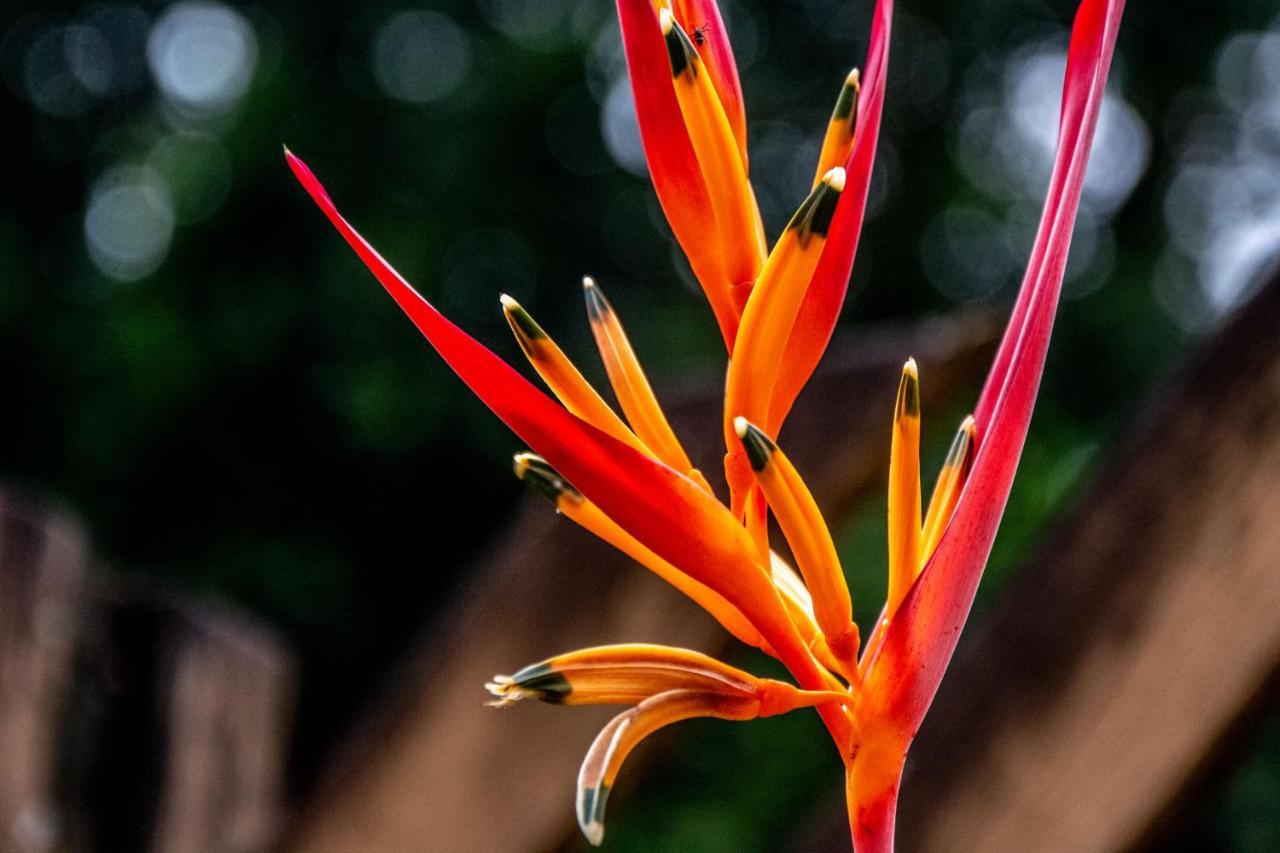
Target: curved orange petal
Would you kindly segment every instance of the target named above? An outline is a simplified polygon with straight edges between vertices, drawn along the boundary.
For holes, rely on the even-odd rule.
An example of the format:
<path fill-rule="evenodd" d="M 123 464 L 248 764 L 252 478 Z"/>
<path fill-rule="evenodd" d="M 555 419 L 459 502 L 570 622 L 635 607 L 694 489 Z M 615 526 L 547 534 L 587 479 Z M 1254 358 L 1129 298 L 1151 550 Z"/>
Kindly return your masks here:
<path fill-rule="evenodd" d="M 843 692 L 803 692 L 783 682 L 760 678 L 702 653 L 683 648 L 652 644 L 614 644 L 571 651 L 528 666 L 509 676 L 498 675 L 486 687 L 498 700 L 494 705 L 508 705 L 527 698 L 568 705 L 605 704 L 636 704 L 662 692 L 679 689 L 756 700 L 758 716 L 769 716 L 825 702 L 846 703 L 852 700 Z"/>
<path fill-rule="evenodd" d="M 805 694 L 792 690 L 796 701 L 788 707 L 765 708 L 760 698 L 685 689 L 675 689 L 655 695 L 611 720 L 601 731 L 589 749 L 579 772 L 576 805 L 579 826 L 590 843 L 598 847 L 603 840 L 605 804 L 622 764 L 642 740 L 667 725 L 694 718 L 712 718 L 741 721 L 832 700 L 830 694 Z"/>

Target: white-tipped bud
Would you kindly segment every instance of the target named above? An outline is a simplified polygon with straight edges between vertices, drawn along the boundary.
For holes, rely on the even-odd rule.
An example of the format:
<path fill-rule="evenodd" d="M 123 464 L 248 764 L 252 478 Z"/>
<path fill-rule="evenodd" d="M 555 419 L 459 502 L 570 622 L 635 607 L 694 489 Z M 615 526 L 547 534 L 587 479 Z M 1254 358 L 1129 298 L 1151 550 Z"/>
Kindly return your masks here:
<path fill-rule="evenodd" d="M 822 182 L 830 187 L 837 192 L 843 192 L 846 182 L 846 171 L 843 167 L 837 166 L 828 171 L 823 177 Z"/>
<path fill-rule="evenodd" d="M 674 27 L 674 18 L 670 9 L 664 7 L 659 10 L 659 19 L 661 30 L 664 36 L 669 35 Z"/>

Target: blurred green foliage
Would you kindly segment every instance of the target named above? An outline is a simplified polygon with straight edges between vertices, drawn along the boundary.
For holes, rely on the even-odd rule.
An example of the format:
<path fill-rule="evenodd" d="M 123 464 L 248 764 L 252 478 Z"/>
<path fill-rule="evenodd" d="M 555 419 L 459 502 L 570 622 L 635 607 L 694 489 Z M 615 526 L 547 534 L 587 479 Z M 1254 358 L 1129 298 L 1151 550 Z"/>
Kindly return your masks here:
<path fill-rule="evenodd" d="M 299 790 L 307 788 L 335 740 L 463 579 L 471 559 L 509 514 L 519 491 L 506 462 L 518 445 L 446 370 L 294 185 L 278 153 L 285 141 L 317 170 L 349 216 L 424 293 L 502 355 L 516 360 L 496 300 L 508 290 L 586 364 L 590 345 L 576 281 L 585 272 L 600 276 L 657 380 L 720 364 L 720 342 L 644 179 L 618 166 L 606 119 L 622 70 L 611 3 L 450 2 L 276 3 L 234 7 L 251 34 L 249 79 L 231 104 L 176 101 L 154 41 L 175 5 L 11 3 L 0 16 L 4 169 L 0 182 L 0 363 L 8 364 L 0 476 L 74 509 L 115 569 L 236 600 L 284 628 L 302 653 L 305 675 L 294 762 Z M 1272 2 L 1131 4 L 1122 32 L 1114 88 L 1150 134 L 1150 156 L 1119 208 L 1100 215 L 1103 246 L 1069 286 L 1031 440 L 989 573 L 988 594 L 1012 571 L 1042 529 L 1090 477 L 1107 443 L 1153 381 L 1174 365 L 1193 336 L 1159 298 L 1157 266 L 1169 243 L 1161 208 L 1183 137 L 1186 105 L 1213 82 L 1212 58 L 1230 35 L 1271 25 Z M 968 299 L 1007 301 L 1019 272 L 1001 267 L 976 295 L 930 272 L 927 242 L 943 211 L 976 210 L 999 221 L 1016 203 L 984 188 L 964 166 L 959 123 L 976 98 L 998 95 L 1000 71 L 1021 46 L 1062 38 L 1074 4 L 1063 0 L 923 0 L 899 3 L 881 165 L 845 319 L 849 325 L 942 311 Z M 617 800 L 610 832 L 613 850 L 766 851 L 829 783 L 835 766 L 810 714 L 742 726 L 698 722 L 661 736 L 679 743 L 677 761 Z M 807 189 L 795 177 L 811 159 L 843 74 L 864 55 L 869 1 L 727 2 L 730 36 L 743 39 L 743 75 L 765 217 L 774 232 Z M 156 234 L 170 233 L 154 270 L 113 276 L 93 247 L 93 207 L 111 187 L 104 174 L 139 167 L 167 196 Z M 92 73 L 38 52 L 42 33 L 67 33 L 105 10 L 125 9 L 153 44 L 146 74 L 122 77 L 141 42 L 112 53 L 118 86 L 94 92 Z M 1274 731 L 1204 818 L 1244 850 L 1274 848 L 1276 820 L 1262 821 L 1280 764 Z M 840 535 L 860 604 L 882 596 L 884 523 L 874 506 Z M 390 21 L 405 10 L 448 16 L 440 54 L 398 54 Z M 926 413 L 934 470 L 957 414 Z M 399 85 L 430 99 L 420 103 L 387 94 Z M 446 56 L 459 73 L 438 77 Z M 1025 256 L 1029 238 L 1005 252 Z"/>

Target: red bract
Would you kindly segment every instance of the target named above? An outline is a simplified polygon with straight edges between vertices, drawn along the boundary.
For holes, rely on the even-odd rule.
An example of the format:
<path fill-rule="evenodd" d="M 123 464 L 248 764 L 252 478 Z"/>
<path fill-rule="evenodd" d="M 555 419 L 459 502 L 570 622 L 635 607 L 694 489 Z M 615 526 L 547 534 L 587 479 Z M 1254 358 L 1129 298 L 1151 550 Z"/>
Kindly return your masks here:
<path fill-rule="evenodd" d="M 503 309 L 522 349 L 558 403 L 437 312 L 348 224 L 307 166 L 286 151 L 289 166 L 327 217 L 455 372 L 535 452 L 516 455 L 516 475 L 552 500 L 565 517 L 613 544 L 690 597 L 740 639 L 781 660 L 798 686 L 763 680 L 690 651 L 658 646 L 609 646 L 558 656 L 489 683 L 501 706 L 529 697 L 565 704 L 614 703 L 635 706 L 610 722 L 589 752 L 579 780 L 577 815 L 588 840 L 602 842 L 605 801 L 625 757 L 650 732 L 691 716 L 743 720 L 815 706 L 844 760 L 852 834 L 858 853 L 891 851 L 898 784 L 908 749 L 942 678 L 971 605 L 1010 491 L 1038 389 L 1123 0 L 1084 0 L 1079 7 L 1069 50 L 1058 149 L 1044 212 L 1022 288 L 974 417 L 964 419 L 925 512 L 921 508 L 919 376 L 908 359 L 894 412 L 889 495 L 889 599 L 864 647 L 851 617 L 851 596 L 833 541 L 809 490 L 773 438 L 828 343 L 844 298 L 867 199 L 884 98 L 892 2 L 876 4 L 866 75 L 849 74 L 829 124 L 813 187 L 782 235 L 767 249 L 747 175 L 743 102 L 723 23 L 713 0 L 617 0 L 648 163 L 660 201 L 709 298 L 732 358 L 726 390 L 725 433 L 732 506 L 721 505 L 672 432 L 615 312 L 593 279 L 586 282 L 588 315 L 623 415 L 602 398 L 529 313 L 505 296 Z M 798 572 L 770 550 L 766 520 L 772 511 L 797 558 Z"/>
<path fill-rule="evenodd" d="M 975 413 L 979 451 L 946 533 L 886 632 L 884 642 L 868 668 L 865 714 L 893 729 L 887 736 L 900 741 L 903 755 L 932 702 L 971 606 L 1003 512 L 1026 437 L 1045 360 L 1085 173 L 1123 7 L 1123 0 L 1085 0 L 1078 11 L 1067 62 L 1058 145 L 1048 196 L 1020 295 Z M 859 849 L 859 853 L 891 848 L 891 827 L 888 841 L 872 836 Z"/>

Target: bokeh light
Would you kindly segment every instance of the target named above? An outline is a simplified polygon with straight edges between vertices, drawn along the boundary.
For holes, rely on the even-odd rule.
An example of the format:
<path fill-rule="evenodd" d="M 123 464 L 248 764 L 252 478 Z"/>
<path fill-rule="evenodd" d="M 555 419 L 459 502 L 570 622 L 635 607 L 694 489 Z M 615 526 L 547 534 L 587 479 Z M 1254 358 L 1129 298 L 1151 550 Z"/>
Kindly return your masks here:
<path fill-rule="evenodd" d="M 119 282 L 132 282 L 156 271 L 167 255 L 174 232 L 175 216 L 171 197 L 166 184 L 149 168 L 121 167 L 109 171 L 99 178 L 94 185 L 84 219 L 84 237 L 89 256 L 103 274 Z"/>
<path fill-rule="evenodd" d="M 171 103 L 184 111 L 201 115 L 216 115 L 230 110 L 246 92 L 252 80 L 258 57 L 257 39 L 252 28 L 242 14 L 224 4 L 209 2 L 181 2 L 167 8 L 157 21 L 148 38 L 147 57 L 156 85 Z"/>
<path fill-rule="evenodd" d="M 131 4 L 92 4 L 81 10 L 67 30 L 66 52 L 71 71 L 85 88 L 98 97 L 122 96 L 138 91 L 148 82 L 145 55 L 146 39 L 151 22 L 147 13 L 139 6 Z"/>
<path fill-rule="evenodd" d="M 1221 45 L 1213 65 L 1212 88 L 1183 99 L 1178 125 L 1171 128 L 1178 148 L 1178 162 L 1164 192 L 1164 217 L 1170 240 L 1154 281 L 1158 298 L 1186 329 L 1204 329 L 1245 297 L 1275 266 L 1280 250 L 1280 104 L 1275 93 L 1280 87 L 1280 24 L 1278 20 L 1269 31 L 1238 33 Z M 1191 293 L 1190 282 L 1200 289 L 1199 299 Z"/>
<path fill-rule="evenodd" d="M 609 89 L 600 113 L 601 131 L 607 150 L 620 167 L 637 176 L 647 176 L 647 169 L 639 127 L 631 92 L 629 78 L 622 76 L 614 81 Z"/>
<path fill-rule="evenodd" d="M 952 129 L 958 164 L 978 196 L 936 214 L 921 244 L 921 263 L 934 286 L 952 299 L 964 301 L 990 297 L 1016 285 L 1029 254 L 1057 143 L 1059 100 L 1066 60 L 1062 37 L 1030 40 L 999 59 L 981 57 L 966 70 L 964 92 Z M 1104 285 L 1114 255 L 1109 221 L 1134 192 L 1150 163 L 1151 137 L 1145 121 L 1123 97 L 1123 74 L 1116 74 L 1108 87 L 1100 114 L 1066 275 L 1065 298 L 1079 298 Z"/>
<path fill-rule="evenodd" d="M 451 18 L 441 12 L 420 10 L 398 12 L 379 27 L 372 45 L 371 60 L 374 77 L 382 89 L 391 97 L 412 103 L 423 104 L 438 100 L 453 92 L 465 81 L 470 71 L 472 62 L 470 40 L 465 31 Z"/>
<path fill-rule="evenodd" d="M 599 176 L 607 173 L 616 166 L 601 137 L 601 125 L 596 113 L 598 109 L 585 86 L 573 86 L 562 92 L 551 104 L 545 116 L 545 132 L 548 148 L 559 163 L 569 172 L 584 176 Z"/>
<path fill-rule="evenodd" d="M 73 71 L 67 46 L 77 40 L 69 37 L 69 30 L 62 26 L 53 26 L 39 32 L 31 42 L 22 63 L 22 91 L 39 109 L 52 116 L 63 118 L 79 115 L 92 107 L 92 98 Z"/>

